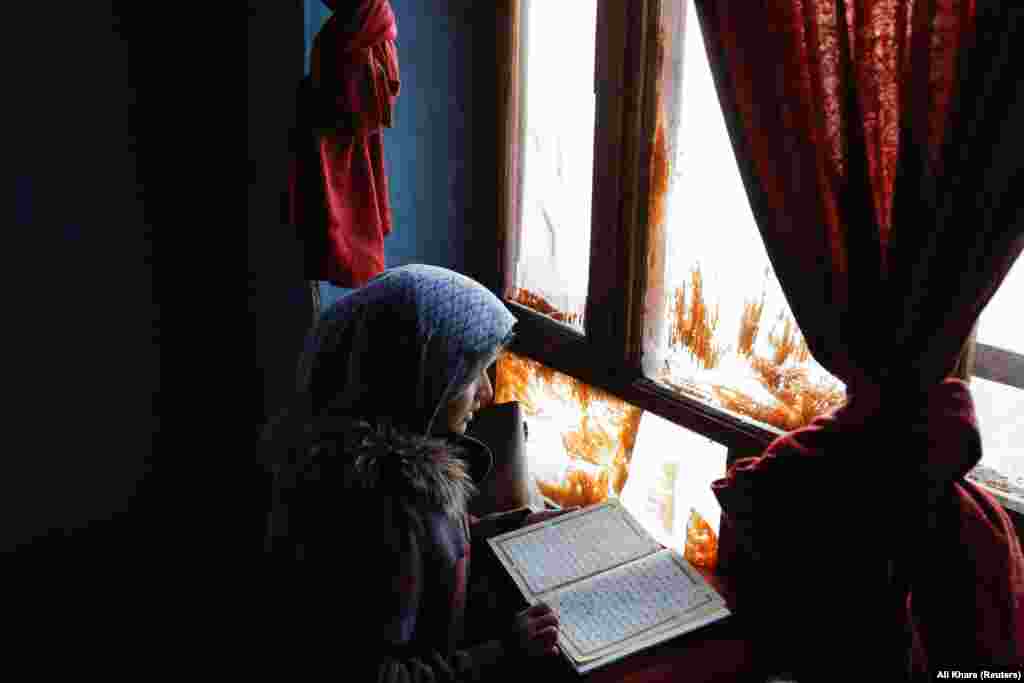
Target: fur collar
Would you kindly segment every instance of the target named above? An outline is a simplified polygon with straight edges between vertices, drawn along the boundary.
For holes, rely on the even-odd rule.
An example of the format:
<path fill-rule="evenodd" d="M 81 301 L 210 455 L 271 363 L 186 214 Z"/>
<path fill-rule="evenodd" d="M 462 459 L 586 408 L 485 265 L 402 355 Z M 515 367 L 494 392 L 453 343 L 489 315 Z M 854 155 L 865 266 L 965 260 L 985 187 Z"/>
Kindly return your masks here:
<path fill-rule="evenodd" d="M 493 455 L 485 444 L 470 437 L 455 435 L 427 438 L 388 426 L 374 426 L 363 420 L 340 419 L 332 421 L 331 428 L 320 430 L 308 455 L 307 469 L 315 470 L 317 479 L 325 480 L 325 470 L 332 470 L 346 490 L 379 491 L 385 494 L 402 498 L 413 504 L 418 503 L 440 508 L 452 519 L 460 519 L 465 512 L 469 501 L 491 469 Z"/>

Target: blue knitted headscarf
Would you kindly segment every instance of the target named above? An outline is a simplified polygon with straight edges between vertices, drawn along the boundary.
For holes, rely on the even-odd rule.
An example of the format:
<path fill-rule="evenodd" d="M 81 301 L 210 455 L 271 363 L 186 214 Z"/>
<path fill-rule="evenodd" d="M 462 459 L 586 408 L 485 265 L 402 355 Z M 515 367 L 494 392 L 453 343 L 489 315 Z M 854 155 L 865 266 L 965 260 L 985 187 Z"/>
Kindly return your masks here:
<path fill-rule="evenodd" d="M 465 388 L 510 338 L 516 320 L 502 302 L 481 284 L 456 272 L 435 266 L 417 264 L 388 269 L 328 308 L 309 337 L 299 367 L 298 392 L 306 396 L 307 408 L 313 417 L 352 416 L 378 424 L 387 423 L 424 437 L 438 430 L 438 417 L 447 402 Z"/>

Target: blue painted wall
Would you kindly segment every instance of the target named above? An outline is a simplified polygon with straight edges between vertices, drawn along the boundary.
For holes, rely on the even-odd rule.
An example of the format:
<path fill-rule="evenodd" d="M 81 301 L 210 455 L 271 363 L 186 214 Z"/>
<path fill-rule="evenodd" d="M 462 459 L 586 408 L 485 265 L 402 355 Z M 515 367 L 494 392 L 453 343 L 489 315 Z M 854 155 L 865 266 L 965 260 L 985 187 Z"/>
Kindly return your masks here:
<path fill-rule="evenodd" d="M 310 67 L 310 51 L 313 39 L 322 24 L 331 13 L 329 9 L 319 0 L 304 0 L 303 6 L 304 18 L 305 71 L 308 74 Z"/>
<path fill-rule="evenodd" d="M 490 119 L 478 126 L 478 113 L 489 110 L 493 77 L 493 8 L 490 4 L 448 1 L 392 0 L 398 26 L 397 45 L 401 69 L 402 89 L 396 105 L 395 127 L 385 130 L 385 156 L 395 228 L 385 242 L 385 262 L 387 267 L 419 262 L 447 267 L 486 281 L 488 274 L 479 272 L 481 262 L 496 263 L 492 204 L 496 171 L 485 162 L 491 153 L 485 133 L 495 125 Z M 319 0 L 305 0 L 307 62 L 310 42 L 329 12 Z M 344 291 L 322 282 L 322 305 L 326 307 Z M 475 55 L 477 50 L 485 50 L 482 65 Z M 483 254 L 485 259 L 475 259 L 470 254 Z"/>

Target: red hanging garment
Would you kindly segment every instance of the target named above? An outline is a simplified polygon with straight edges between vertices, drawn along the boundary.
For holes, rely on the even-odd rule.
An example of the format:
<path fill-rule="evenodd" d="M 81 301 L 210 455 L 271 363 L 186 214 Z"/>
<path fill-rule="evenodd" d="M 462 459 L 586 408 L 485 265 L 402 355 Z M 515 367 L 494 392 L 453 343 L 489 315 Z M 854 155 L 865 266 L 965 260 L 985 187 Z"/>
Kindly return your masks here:
<path fill-rule="evenodd" d="M 289 177 L 289 219 L 305 246 L 305 279 L 326 280 L 339 287 L 359 287 L 384 269 L 383 239 L 392 228 L 383 150 L 382 128 L 392 126 L 392 107 L 400 87 L 397 53 L 394 43 L 397 33 L 394 15 L 388 0 L 363 0 L 355 11 L 347 16 L 335 12 L 323 25 L 312 46 L 310 74 L 300 84 L 297 100 L 296 125 L 290 138 L 292 159 Z"/>

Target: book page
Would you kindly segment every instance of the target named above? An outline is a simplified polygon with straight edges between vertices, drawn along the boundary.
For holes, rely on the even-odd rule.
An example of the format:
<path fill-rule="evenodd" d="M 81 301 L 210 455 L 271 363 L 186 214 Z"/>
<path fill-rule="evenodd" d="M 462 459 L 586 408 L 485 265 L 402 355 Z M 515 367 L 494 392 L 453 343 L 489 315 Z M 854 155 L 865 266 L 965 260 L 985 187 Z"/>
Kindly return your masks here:
<path fill-rule="evenodd" d="M 561 635 L 572 658 L 579 662 L 607 656 L 619 648 L 634 645 L 648 636 L 661 635 L 670 630 L 679 633 L 687 631 L 688 622 L 704 622 L 707 617 L 724 609 L 724 602 L 678 554 L 666 550 L 643 558 L 568 587 L 544 599 L 559 616 Z"/>
<path fill-rule="evenodd" d="M 492 546 L 527 596 L 536 596 L 660 550 L 660 546 L 617 502 L 613 501 L 565 515 L 491 539 Z"/>

